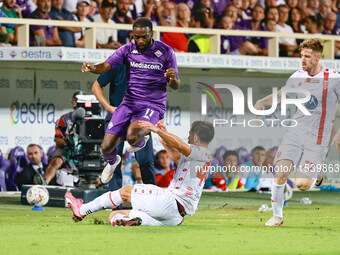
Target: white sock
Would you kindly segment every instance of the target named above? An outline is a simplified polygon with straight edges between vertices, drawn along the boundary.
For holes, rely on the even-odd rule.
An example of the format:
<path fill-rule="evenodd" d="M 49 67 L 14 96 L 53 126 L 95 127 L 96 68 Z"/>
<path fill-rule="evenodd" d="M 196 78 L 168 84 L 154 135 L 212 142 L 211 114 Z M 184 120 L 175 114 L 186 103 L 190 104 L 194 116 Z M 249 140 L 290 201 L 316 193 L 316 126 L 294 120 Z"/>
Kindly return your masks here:
<path fill-rule="evenodd" d="M 271 194 L 272 194 L 271 201 L 272 206 L 273 210 L 273 215 L 279 217 L 279 218 L 283 218 L 283 213 L 284 195 L 284 188 L 286 183 L 281 185 L 276 184 L 274 180 L 272 187 Z"/>
<path fill-rule="evenodd" d="M 99 210 L 106 208 L 111 208 L 113 209 L 119 206 L 123 201 L 120 195 L 119 190 L 111 192 L 107 192 L 90 202 L 86 204 L 83 204 L 80 208 L 80 213 L 83 215 L 87 215 Z"/>

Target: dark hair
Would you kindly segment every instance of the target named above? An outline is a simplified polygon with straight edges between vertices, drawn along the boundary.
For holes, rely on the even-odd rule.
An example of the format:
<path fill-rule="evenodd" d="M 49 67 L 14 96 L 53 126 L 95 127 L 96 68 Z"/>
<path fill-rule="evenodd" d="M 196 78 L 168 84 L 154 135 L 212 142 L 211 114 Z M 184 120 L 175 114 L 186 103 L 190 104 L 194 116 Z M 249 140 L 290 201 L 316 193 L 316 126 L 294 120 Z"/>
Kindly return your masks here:
<path fill-rule="evenodd" d="M 37 146 L 41 152 L 41 147 L 37 144 L 32 144 L 34 143 L 30 144 L 27 146 L 27 150 L 32 147 L 33 147 Z"/>
<path fill-rule="evenodd" d="M 139 17 L 141 18 L 137 18 L 133 24 L 133 28 L 136 27 L 149 27 L 150 31 L 153 31 L 153 25 L 150 19 L 148 19 L 144 17 Z"/>
<path fill-rule="evenodd" d="M 321 41 L 320 40 L 316 38 L 312 38 L 312 39 L 305 40 L 305 41 L 301 43 L 299 47 L 300 51 L 304 48 L 308 49 L 312 49 L 315 52 L 321 53 L 322 55 L 323 50 L 323 46 Z"/>
<path fill-rule="evenodd" d="M 160 154 L 167 153 L 167 151 L 163 149 L 163 150 L 158 151 L 155 156 L 156 158 L 156 160 L 160 159 L 158 157 Z"/>
<path fill-rule="evenodd" d="M 209 143 L 213 140 L 215 132 L 214 129 L 213 124 L 209 122 L 203 121 L 195 121 L 194 123 L 193 121 L 191 128 L 191 132 L 192 132 L 198 136 L 201 142 L 205 143 Z"/>
<path fill-rule="evenodd" d="M 195 22 L 196 21 L 199 21 L 200 22 L 201 28 L 207 28 L 207 22 L 206 17 L 204 13 L 200 11 L 197 11 L 195 12 L 190 16 L 194 17 Z"/>
<path fill-rule="evenodd" d="M 224 153 L 223 157 L 223 161 L 225 161 L 226 158 L 230 156 L 236 156 L 238 160 L 238 155 L 236 151 L 228 150 Z"/>
<path fill-rule="evenodd" d="M 261 150 L 265 151 L 264 147 L 260 146 L 255 146 L 257 147 L 253 148 L 251 153 L 255 152 L 257 150 Z"/>
<path fill-rule="evenodd" d="M 76 91 L 72 96 L 72 100 L 78 101 L 77 100 L 77 96 L 79 95 L 83 95 L 87 94 L 83 91 Z"/>

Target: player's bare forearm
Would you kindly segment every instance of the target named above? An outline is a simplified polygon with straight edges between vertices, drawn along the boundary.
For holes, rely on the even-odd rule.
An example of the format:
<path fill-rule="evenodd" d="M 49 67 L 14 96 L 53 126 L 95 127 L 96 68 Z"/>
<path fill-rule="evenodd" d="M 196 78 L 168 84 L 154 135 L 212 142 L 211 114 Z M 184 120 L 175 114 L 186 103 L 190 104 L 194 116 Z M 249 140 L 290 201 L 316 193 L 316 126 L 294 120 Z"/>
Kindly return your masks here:
<path fill-rule="evenodd" d="M 170 87 L 175 90 L 177 90 L 179 88 L 180 84 L 180 80 L 177 76 L 175 79 L 171 80 L 168 82 Z"/>
<path fill-rule="evenodd" d="M 160 140 L 160 141 L 164 148 L 167 152 L 170 158 L 175 164 L 176 165 L 178 165 L 178 163 L 182 154 L 176 149 L 170 146 L 165 140 L 161 139 Z"/>
<path fill-rule="evenodd" d="M 140 120 L 139 122 L 138 120 L 138 125 L 142 128 L 144 128 L 158 134 L 168 145 L 169 146 L 177 150 L 182 154 L 186 156 L 190 155 L 191 150 L 189 145 L 185 143 L 177 136 L 166 131 L 165 129 L 154 126 L 153 124 L 147 121 Z"/>
<path fill-rule="evenodd" d="M 111 68 L 110 64 L 106 63 L 108 62 L 103 62 L 95 65 L 91 63 L 85 62 L 87 63 L 84 63 L 81 69 L 82 72 L 90 72 L 98 74 L 101 74 L 106 72 L 110 70 Z"/>
<path fill-rule="evenodd" d="M 179 151 L 179 152 L 185 156 L 189 156 L 191 151 L 190 146 L 184 142 L 177 136 L 168 132 L 164 131 L 159 129 L 160 130 L 156 133 L 171 147 L 174 148 Z"/>
<path fill-rule="evenodd" d="M 263 98 L 257 101 L 254 107 L 255 109 L 260 110 L 265 110 L 265 107 L 268 106 L 272 106 L 273 98 L 273 96 L 271 95 L 268 96 Z M 281 101 L 281 90 L 279 90 L 278 93 L 278 103 L 282 102 Z"/>
<path fill-rule="evenodd" d="M 104 95 L 103 89 L 102 88 L 98 82 L 97 80 L 93 83 L 92 90 L 93 94 L 94 94 L 100 103 L 108 112 L 113 113 L 116 108 L 116 107 L 111 106 L 107 100 L 106 99 Z"/>

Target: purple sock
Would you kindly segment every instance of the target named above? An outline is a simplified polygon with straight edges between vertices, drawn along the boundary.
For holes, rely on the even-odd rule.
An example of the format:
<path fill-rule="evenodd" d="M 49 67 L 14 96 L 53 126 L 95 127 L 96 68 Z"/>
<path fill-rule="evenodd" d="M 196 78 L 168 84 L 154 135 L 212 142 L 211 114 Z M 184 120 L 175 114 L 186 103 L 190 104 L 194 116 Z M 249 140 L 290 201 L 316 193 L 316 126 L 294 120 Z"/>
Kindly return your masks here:
<path fill-rule="evenodd" d="M 116 161 L 117 151 L 116 147 L 110 154 L 106 154 L 102 153 L 102 155 L 106 162 L 107 162 L 111 165 L 113 165 Z"/>
<path fill-rule="evenodd" d="M 144 146 L 145 142 L 145 137 L 143 137 L 140 141 L 133 145 L 131 146 L 136 147 L 140 148 Z"/>

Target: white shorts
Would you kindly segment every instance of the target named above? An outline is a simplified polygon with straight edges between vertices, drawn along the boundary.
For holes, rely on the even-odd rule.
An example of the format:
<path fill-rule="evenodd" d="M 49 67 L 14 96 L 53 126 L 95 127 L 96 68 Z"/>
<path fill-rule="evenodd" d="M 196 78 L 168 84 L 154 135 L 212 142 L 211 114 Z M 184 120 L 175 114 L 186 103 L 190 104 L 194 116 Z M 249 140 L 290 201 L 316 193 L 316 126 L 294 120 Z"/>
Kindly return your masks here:
<path fill-rule="evenodd" d="M 283 139 L 278 149 L 274 162 L 276 164 L 279 160 L 287 159 L 293 161 L 294 169 L 298 172 L 300 172 L 304 174 L 315 181 L 316 180 L 321 169 L 327 154 L 328 148 L 323 146 L 317 145 L 306 145 L 301 137 L 294 135 L 286 134 Z"/>
<path fill-rule="evenodd" d="M 142 225 L 157 226 L 173 226 L 181 224 L 184 218 L 180 215 L 178 209 L 176 200 L 168 193 L 164 189 L 154 185 L 136 184 L 133 188 L 131 195 L 131 203 L 133 208 L 130 212 L 129 216 L 130 218 L 139 217 L 142 219 Z"/>

